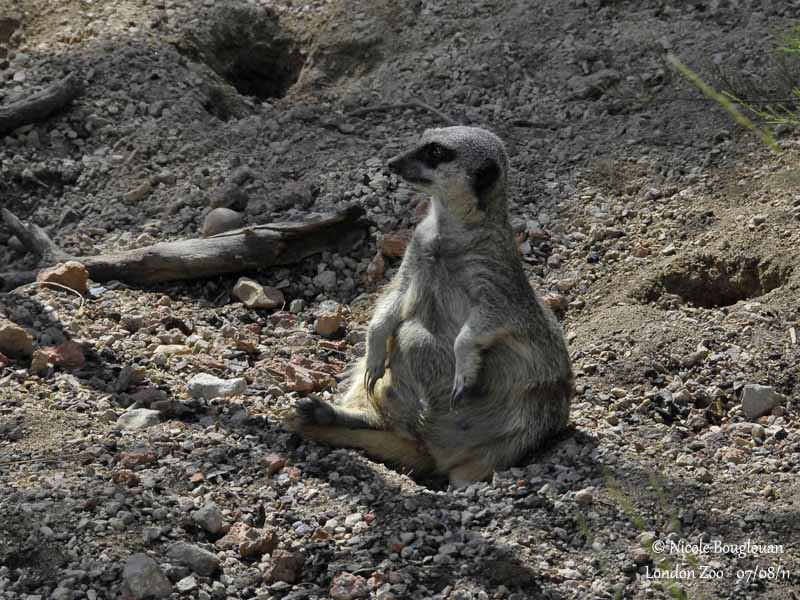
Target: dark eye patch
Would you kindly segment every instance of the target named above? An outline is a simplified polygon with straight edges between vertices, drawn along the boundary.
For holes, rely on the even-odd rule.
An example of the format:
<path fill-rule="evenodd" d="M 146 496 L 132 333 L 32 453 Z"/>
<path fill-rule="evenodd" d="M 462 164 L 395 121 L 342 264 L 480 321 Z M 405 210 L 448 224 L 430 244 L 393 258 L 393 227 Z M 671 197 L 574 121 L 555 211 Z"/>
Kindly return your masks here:
<path fill-rule="evenodd" d="M 419 158 L 430 168 L 435 168 L 440 164 L 451 162 L 455 159 L 456 155 L 455 151 L 435 142 L 431 142 L 422 147 L 419 153 Z"/>
<path fill-rule="evenodd" d="M 490 159 L 479 168 L 475 173 L 473 177 L 473 186 L 480 203 L 484 200 L 485 193 L 491 188 L 501 175 L 500 167 L 495 161 Z M 483 210 L 484 206 L 478 206 Z"/>

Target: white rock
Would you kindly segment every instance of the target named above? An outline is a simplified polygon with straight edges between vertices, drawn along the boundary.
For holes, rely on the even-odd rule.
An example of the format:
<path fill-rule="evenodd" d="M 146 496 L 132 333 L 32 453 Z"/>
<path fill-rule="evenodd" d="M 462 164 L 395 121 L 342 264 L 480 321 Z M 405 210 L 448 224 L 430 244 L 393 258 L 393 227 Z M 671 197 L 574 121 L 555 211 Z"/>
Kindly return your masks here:
<path fill-rule="evenodd" d="M 773 408 L 786 403 L 786 397 L 775 391 L 772 387 L 763 385 L 753 384 L 748 384 L 744 386 L 741 403 L 744 414 L 749 420 L 753 420 L 770 413 Z"/>
<path fill-rule="evenodd" d="M 243 378 L 236 378 L 228 380 L 222 379 L 206 373 L 201 373 L 192 377 L 187 384 L 187 390 L 192 398 L 209 400 L 222 397 L 229 397 L 242 394 L 247 390 L 247 381 Z"/>
<path fill-rule="evenodd" d="M 155 410 L 141 408 L 127 411 L 120 416 L 117 421 L 117 427 L 121 429 L 132 431 L 140 430 L 154 426 L 160 423 L 160 412 Z"/>
<path fill-rule="evenodd" d="M 245 277 L 241 277 L 237 282 L 233 289 L 233 295 L 244 303 L 247 307 L 257 309 L 272 309 L 283 305 L 285 300 L 282 292 L 276 288 L 263 286 L 254 280 Z"/>

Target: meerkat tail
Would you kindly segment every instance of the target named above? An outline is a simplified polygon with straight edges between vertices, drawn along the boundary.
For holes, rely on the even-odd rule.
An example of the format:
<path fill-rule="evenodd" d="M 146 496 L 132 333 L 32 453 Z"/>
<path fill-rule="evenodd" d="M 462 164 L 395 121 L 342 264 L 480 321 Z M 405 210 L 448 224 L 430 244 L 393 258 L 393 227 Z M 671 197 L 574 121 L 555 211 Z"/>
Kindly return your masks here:
<path fill-rule="evenodd" d="M 346 447 L 364 450 L 372 459 L 385 462 L 396 466 L 409 468 L 416 474 L 428 473 L 435 470 L 435 464 L 431 456 L 414 441 L 403 437 L 391 431 L 364 429 L 349 429 L 337 427 L 311 426 L 302 427 L 301 433 L 305 436 L 318 442 L 335 447 Z"/>

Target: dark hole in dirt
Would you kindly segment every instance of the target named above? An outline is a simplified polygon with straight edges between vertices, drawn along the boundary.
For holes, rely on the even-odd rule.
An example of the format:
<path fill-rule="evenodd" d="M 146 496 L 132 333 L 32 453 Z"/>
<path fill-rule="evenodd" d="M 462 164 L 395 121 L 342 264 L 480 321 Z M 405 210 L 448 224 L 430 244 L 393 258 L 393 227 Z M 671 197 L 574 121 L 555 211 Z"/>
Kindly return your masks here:
<path fill-rule="evenodd" d="M 304 58 L 297 42 L 280 27 L 277 16 L 270 10 L 238 4 L 220 6 L 210 15 L 208 28 L 193 35 L 192 39 L 181 49 L 190 54 L 195 54 L 242 94 L 263 99 L 283 97 L 297 80 L 304 64 Z"/>
<path fill-rule="evenodd" d="M 791 271 L 791 267 L 778 265 L 754 257 L 727 259 L 711 256 L 700 256 L 676 266 L 675 269 L 663 275 L 645 292 L 644 299 L 648 301 L 656 301 L 664 294 L 676 295 L 688 304 L 699 307 L 710 308 L 733 305 L 739 301 L 759 297 L 781 286 L 788 281 Z"/>

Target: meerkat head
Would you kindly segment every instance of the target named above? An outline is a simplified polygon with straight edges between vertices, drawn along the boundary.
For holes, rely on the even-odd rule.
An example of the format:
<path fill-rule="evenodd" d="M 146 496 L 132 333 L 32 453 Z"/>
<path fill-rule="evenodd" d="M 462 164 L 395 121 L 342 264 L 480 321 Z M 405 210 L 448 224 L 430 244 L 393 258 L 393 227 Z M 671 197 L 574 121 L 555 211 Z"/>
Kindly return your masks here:
<path fill-rule="evenodd" d="M 506 211 L 505 187 L 508 168 L 508 159 L 503 142 L 494 134 L 484 129 L 462 126 L 426 130 L 413 148 L 391 159 L 388 163 L 389 169 L 421 191 L 428 193 L 451 213 L 468 223 L 482 221 L 488 218 L 504 218 Z"/>

